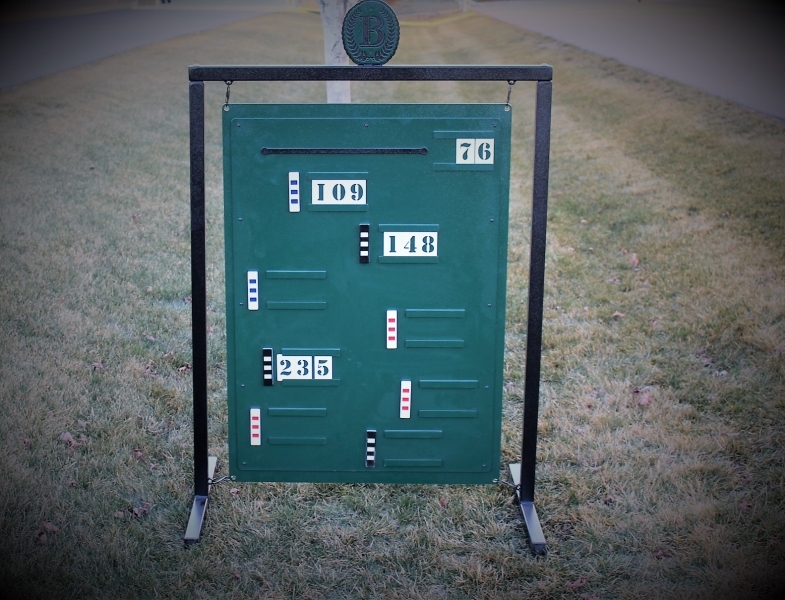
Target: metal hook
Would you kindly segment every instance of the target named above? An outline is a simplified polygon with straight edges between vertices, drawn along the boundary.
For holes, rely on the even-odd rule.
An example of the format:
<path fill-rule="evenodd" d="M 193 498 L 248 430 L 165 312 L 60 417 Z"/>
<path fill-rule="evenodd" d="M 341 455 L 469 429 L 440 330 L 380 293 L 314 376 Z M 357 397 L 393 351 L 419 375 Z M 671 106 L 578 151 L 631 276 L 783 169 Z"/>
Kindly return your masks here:
<path fill-rule="evenodd" d="M 228 110 L 228 106 L 230 97 L 230 87 L 234 81 L 228 80 L 226 81 L 225 82 L 227 87 L 226 90 L 226 94 L 224 106 L 224 110 Z"/>
<path fill-rule="evenodd" d="M 214 479 L 208 479 L 208 483 L 210 486 L 217 485 L 226 481 L 235 481 L 235 476 L 231 475 L 227 475 Z"/>
<path fill-rule="evenodd" d="M 517 492 L 519 492 L 520 488 L 520 484 L 516 485 L 500 479 L 493 479 L 493 483 L 506 486 L 511 488 L 515 490 Z"/>
<path fill-rule="evenodd" d="M 510 100 L 511 95 L 512 87 L 517 82 L 514 80 L 508 80 L 508 90 L 506 102 L 505 110 L 509 110 L 511 109 Z"/>

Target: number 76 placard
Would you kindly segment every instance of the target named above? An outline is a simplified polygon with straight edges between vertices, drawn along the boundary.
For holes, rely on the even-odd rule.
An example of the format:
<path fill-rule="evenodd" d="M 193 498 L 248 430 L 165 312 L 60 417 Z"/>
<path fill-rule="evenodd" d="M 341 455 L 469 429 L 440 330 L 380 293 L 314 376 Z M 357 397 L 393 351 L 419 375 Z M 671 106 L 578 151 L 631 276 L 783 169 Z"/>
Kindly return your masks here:
<path fill-rule="evenodd" d="M 494 162 L 494 139 L 476 139 L 458 138 L 456 141 L 456 164 L 481 164 L 492 165 Z"/>

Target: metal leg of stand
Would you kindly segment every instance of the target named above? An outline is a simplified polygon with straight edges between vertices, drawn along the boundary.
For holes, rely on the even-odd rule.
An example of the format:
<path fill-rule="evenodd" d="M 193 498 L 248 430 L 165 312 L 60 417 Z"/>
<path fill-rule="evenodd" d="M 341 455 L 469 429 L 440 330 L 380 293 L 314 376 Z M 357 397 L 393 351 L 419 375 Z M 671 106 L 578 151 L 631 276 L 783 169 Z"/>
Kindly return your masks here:
<path fill-rule="evenodd" d="M 539 555 L 544 555 L 547 550 L 545 539 L 533 501 L 522 501 L 518 487 L 520 483 L 520 463 L 514 463 L 509 465 L 510 474 L 513 482 L 516 487 L 516 496 L 528 534 L 530 542 L 530 548 L 533 553 Z"/>
<path fill-rule="evenodd" d="M 552 81 L 538 81 L 537 88 L 531 238 L 528 314 L 521 458 L 521 463 L 511 464 L 510 470 L 516 489 L 519 504 L 529 536 L 532 551 L 536 554 L 543 554 L 546 550 L 545 540 L 534 505 L 535 476 L 541 366 L 546 239 L 552 88 Z"/>
<path fill-rule="evenodd" d="M 205 189 L 204 132 L 204 81 L 191 81 L 189 85 L 190 153 L 191 187 L 190 191 L 191 233 L 192 332 L 192 349 L 194 464 L 194 500 L 184 539 L 186 544 L 198 541 L 206 508 L 210 484 L 215 468 L 216 458 L 208 456 L 208 437 L 206 295 Z"/>
<path fill-rule="evenodd" d="M 200 535 L 204 518 L 206 512 L 208 497 L 207 495 L 195 495 L 189 519 L 184 537 L 185 544 L 188 545 L 199 540 Z M 217 457 L 211 455 L 208 459 L 208 480 L 213 481 L 217 461 Z"/>

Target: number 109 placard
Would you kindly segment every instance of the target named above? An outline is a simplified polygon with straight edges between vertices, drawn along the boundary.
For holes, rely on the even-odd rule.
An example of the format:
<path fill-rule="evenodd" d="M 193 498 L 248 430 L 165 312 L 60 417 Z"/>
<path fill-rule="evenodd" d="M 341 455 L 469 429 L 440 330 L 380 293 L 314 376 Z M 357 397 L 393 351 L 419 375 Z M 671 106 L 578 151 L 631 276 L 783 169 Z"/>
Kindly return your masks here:
<path fill-rule="evenodd" d="M 312 180 L 312 204 L 341 205 L 352 204 L 363 205 L 367 204 L 366 191 L 366 180 Z"/>

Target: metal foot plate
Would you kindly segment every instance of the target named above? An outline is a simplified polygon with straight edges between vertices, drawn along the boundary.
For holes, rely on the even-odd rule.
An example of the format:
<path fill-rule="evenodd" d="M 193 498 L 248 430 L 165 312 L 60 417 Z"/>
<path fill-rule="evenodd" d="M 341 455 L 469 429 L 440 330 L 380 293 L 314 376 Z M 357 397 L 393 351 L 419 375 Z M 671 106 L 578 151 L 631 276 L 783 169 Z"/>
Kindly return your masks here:
<path fill-rule="evenodd" d="M 207 506 L 208 496 L 195 495 L 184 537 L 185 544 L 188 545 L 199 540 L 204 517 Z M 218 457 L 211 456 L 208 459 L 208 480 L 213 480 Z"/>
<path fill-rule="evenodd" d="M 536 510 L 533 502 L 527 501 L 525 502 L 521 501 L 519 490 L 516 488 L 516 495 L 529 538 L 531 551 L 537 555 L 543 555 L 547 552 L 547 548 L 544 536 Z M 520 484 L 520 463 L 514 463 L 509 465 L 510 475 L 516 487 Z"/>

